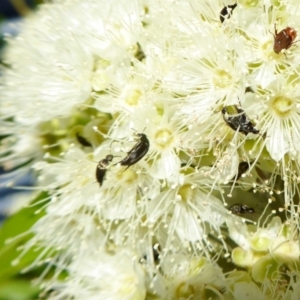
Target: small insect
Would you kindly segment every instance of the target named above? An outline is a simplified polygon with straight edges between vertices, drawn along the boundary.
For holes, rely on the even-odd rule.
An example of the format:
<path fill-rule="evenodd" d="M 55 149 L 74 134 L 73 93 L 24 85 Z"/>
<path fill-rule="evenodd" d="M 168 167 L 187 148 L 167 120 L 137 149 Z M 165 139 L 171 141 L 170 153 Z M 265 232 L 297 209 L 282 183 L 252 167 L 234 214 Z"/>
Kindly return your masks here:
<path fill-rule="evenodd" d="M 249 169 L 250 165 L 248 162 L 241 162 L 238 167 L 238 173 L 235 179 L 235 176 L 234 179 L 239 180 L 245 172 Z"/>
<path fill-rule="evenodd" d="M 297 33 L 295 29 L 290 27 L 288 27 L 284 29 L 278 33 L 276 26 L 276 23 L 274 24 L 275 34 L 271 32 L 274 38 L 274 44 L 273 48 L 274 52 L 278 54 L 284 49 L 288 49 L 292 46 L 293 42 L 297 36 Z"/>
<path fill-rule="evenodd" d="M 239 203 L 237 203 L 233 205 L 227 210 L 231 211 L 231 213 L 236 215 L 247 214 L 254 214 L 255 212 L 254 208 L 248 207 L 247 205 Z"/>
<path fill-rule="evenodd" d="M 230 18 L 232 14 L 234 9 L 237 7 L 237 3 L 236 3 L 232 5 L 228 5 L 223 8 L 222 9 L 220 13 L 220 20 L 222 24 L 225 20 L 225 19 L 229 19 Z"/>
<path fill-rule="evenodd" d="M 160 255 L 161 249 L 159 244 L 155 244 L 153 247 L 153 258 L 155 263 L 159 262 L 160 258 Z"/>
<path fill-rule="evenodd" d="M 221 113 L 222 111 L 224 121 L 225 121 L 228 126 L 235 131 L 241 132 L 242 133 L 246 135 L 248 135 L 248 133 L 259 134 L 259 130 L 258 130 L 253 127 L 255 126 L 248 117 L 243 110 L 239 108 L 235 105 L 233 105 L 233 106 L 237 113 L 236 115 L 230 115 L 228 112 L 228 106 L 222 108 Z"/>
<path fill-rule="evenodd" d="M 232 179 L 232 180 L 236 180 L 236 181 L 240 179 L 245 172 L 249 169 L 250 164 L 247 162 L 240 162 L 239 166 L 238 167 L 238 171 L 237 175 L 235 175 Z"/>
<path fill-rule="evenodd" d="M 252 92 L 250 93 L 254 93 L 254 91 L 251 86 L 249 86 L 245 88 L 245 93 Z"/>
<path fill-rule="evenodd" d="M 137 48 L 135 54 L 134 53 L 135 58 L 139 60 L 140 61 L 142 61 L 145 57 L 146 59 L 146 56 L 140 44 L 138 42 L 137 44 Z"/>
<path fill-rule="evenodd" d="M 133 165 L 142 159 L 147 153 L 149 149 L 150 145 L 149 141 L 145 133 L 137 133 L 136 136 L 138 137 L 138 141 L 134 147 L 128 152 L 126 157 L 122 160 L 117 163 L 123 166 L 127 166 L 126 170 L 131 166 Z"/>
<path fill-rule="evenodd" d="M 160 246 L 157 242 L 157 244 L 154 244 L 152 248 L 152 252 L 153 262 L 156 264 L 158 264 L 160 260 L 160 256 L 161 250 Z M 142 259 L 141 258 L 140 262 L 144 262 L 144 263 L 148 261 L 149 259 L 150 258 L 146 256 L 148 255 L 144 255 Z"/>
<path fill-rule="evenodd" d="M 96 171 L 96 179 L 99 183 L 101 187 L 102 186 L 106 172 L 110 162 L 113 160 L 114 156 L 112 155 L 107 155 L 105 159 L 100 160 L 97 166 Z"/>
<path fill-rule="evenodd" d="M 76 137 L 78 142 L 82 145 L 86 147 L 90 147 L 93 145 L 83 137 L 80 135 L 78 134 L 80 133 L 76 133 Z"/>

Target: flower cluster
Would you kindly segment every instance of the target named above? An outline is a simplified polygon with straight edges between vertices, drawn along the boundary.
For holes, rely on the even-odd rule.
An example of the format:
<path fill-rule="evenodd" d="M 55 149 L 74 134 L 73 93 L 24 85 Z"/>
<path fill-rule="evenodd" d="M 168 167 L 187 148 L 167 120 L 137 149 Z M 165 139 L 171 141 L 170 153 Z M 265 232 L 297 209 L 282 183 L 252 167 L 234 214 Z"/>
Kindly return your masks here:
<path fill-rule="evenodd" d="M 40 246 L 43 250 L 36 263 L 46 262 L 56 270 L 52 280 L 42 282 L 52 299 L 296 299 L 299 291 L 299 216 L 298 212 L 300 169 L 300 48 L 295 45 L 297 31 L 300 27 L 300 11 L 296 0 L 240 0 L 235 3 L 221 1 L 127 0 L 98 1 L 92 0 L 58 0 L 43 6 L 25 21 L 22 33 L 15 39 L 9 39 L 1 78 L 0 119 L 2 139 L 0 162 L 7 168 L 17 168 L 18 172 L 32 168 L 38 177 L 34 189 L 47 192 L 45 213 L 30 231 L 34 236 L 23 248 L 21 255 L 33 247 Z"/>

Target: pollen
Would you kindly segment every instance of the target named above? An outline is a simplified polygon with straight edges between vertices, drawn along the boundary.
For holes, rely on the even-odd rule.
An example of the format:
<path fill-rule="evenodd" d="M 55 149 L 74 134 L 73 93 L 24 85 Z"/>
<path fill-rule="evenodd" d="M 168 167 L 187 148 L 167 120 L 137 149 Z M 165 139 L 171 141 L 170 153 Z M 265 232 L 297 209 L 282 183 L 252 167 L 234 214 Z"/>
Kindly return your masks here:
<path fill-rule="evenodd" d="M 174 138 L 172 132 L 168 129 L 161 129 L 157 131 L 154 138 L 154 141 L 157 146 L 161 148 L 166 148 L 171 147 L 174 141 Z"/>
<path fill-rule="evenodd" d="M 191 185 L 190 184 L 186 184 L 184 185 L 179 189 L 178 194 L 181 198 L 182 201 L 187 202 L 193 198 L 193 192 L 194 192 Z"/>
<path fill-rule="evenodd" d="M 259 0 L 243 0 L 239 3 L 242 5 L 246 7 L 247 8 L 252 8 L 258 6 L 259 2 Z"/>
<path fill-rule="evenodd" d="M 137 281 L 135 277 L 133 276 L 129 276 L 126 278 L 124 278 L 123 284 L 120 289 L 119 291 L 121 295 L 126 296 L 134 292 L 134 289 L 137 284 Z"/>
<path fill-rule="evenodd" d="M 292 113 L 294 112 L 295 108 L 295 104 L 293 100 L 287 97 L 283 96 L 277 96 L 270 101 L 270 106 L 274 113 L 278 116 L 284 118 L 288 117 Z"/>
<path fill-rule="evenodd" d="M 127 171 L 120 171 L 117 175 L 117 180 L 121 181 L 123 183 L 130 185 L 135 182 L 138 178 L 137 173 L 130 169 L 125 170 Z"/>
<path fill-rule="evenodd" d="M 142 92 L 140 90 L 136 89 L 132 91 L 128 96 L 125 101 L 129 106 L 134 106 L 138 105 L 140 99 L 142 95 Z"/>
<path fill-rule="evenodd" d="M 263 54 L 265 59 L 268 60 L 277 60 L 277 61 L 282 59 L 281 56 L 277 56 L 279 55 L 275 53 L 273 49 L 273 45 L 274 43 L 273 38 L 271 39 L 270 37 L 270 39 L 261 45 L 261 50 Z"/>
<path fill-rule="evenodd" d="M 183 282 L 177 287 L 176 292 L 176 299 L 189 299 L 194 298 L 195 288 L 190 284 L 188 284 L 184 282 Z"/>
<path fill-rule="evenodd" d="M 213 84 L 215 88 L 219 88 L 223 89 L 228 88 L 228 86 L 232 84 L 233 79 L 231 75 L 232 74 L 230 74 L 224 70 L 217 70 L 214 75 L 213 78 Z"/>

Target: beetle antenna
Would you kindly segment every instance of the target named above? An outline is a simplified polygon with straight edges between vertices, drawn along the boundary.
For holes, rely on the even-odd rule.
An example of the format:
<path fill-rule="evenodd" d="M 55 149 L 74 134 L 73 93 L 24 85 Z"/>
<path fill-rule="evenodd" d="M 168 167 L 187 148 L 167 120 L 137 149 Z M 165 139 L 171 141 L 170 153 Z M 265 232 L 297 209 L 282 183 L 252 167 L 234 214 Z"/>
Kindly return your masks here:
<path fill-rule="evenodd" d="M 135 128 L 131 127 L 130 128 L 130 129 L 136 132 L 138 132 Z M 142 132 L 143 134 L 146 128 L 145 126 Z"/>
<path fill-rule="evenodd" d="M 269 30 L 268 30 L 273 36 L 275 39 L 275 34 L 273 33 Z"/>

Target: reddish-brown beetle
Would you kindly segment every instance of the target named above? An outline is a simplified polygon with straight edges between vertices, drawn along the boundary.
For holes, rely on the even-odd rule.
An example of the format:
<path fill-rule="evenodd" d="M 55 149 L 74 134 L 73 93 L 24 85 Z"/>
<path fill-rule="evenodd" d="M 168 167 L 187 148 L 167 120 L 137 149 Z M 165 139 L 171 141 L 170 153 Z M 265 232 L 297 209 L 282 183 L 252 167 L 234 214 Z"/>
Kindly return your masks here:
<path fill-rule="evenodd" d="M 288 27 L 284 29 L 278 33 L 276 26 L 276 23 L 274 24 L 275 34 L 271 33 L 274 37 L 274 44 L 273 48 L 274 52 L 278 54 L 284 49 L 288 49 L 292 46 L 293 42 L 297 36 L 297 33 L 295 29 L 291 27 Z"/>

